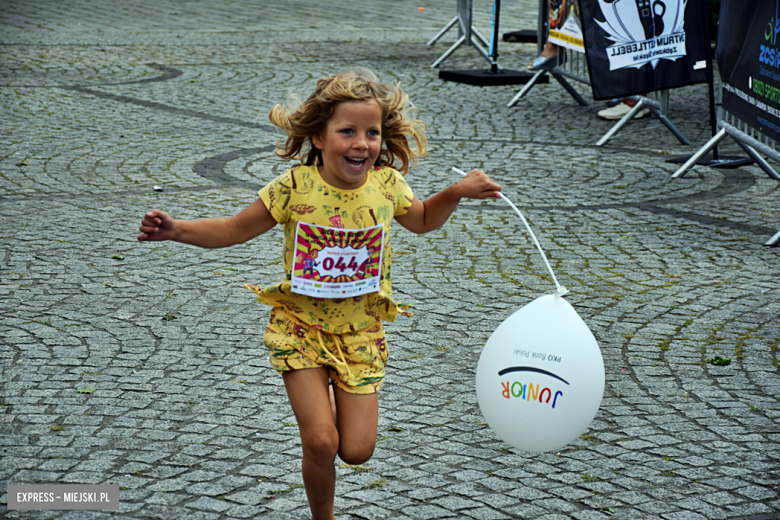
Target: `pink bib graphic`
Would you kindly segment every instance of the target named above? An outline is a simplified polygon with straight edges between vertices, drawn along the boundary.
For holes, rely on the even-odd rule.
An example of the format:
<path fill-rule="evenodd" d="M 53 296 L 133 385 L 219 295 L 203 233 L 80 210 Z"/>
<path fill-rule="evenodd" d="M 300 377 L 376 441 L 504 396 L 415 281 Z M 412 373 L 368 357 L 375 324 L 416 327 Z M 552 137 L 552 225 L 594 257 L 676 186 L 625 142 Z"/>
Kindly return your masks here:
<path fill-rule="evenodd" d="M 374 227 L 358 229 L 344 229 L 320 226 L 298 222 L 296 229 L 296 236 L 293 265 L 291 276 L 292 289 L 294 293 L 315 297 L 337 299 L 351 297 L 380 291 L 381 267 L 384 238 L 384 228 L 381 224 Z"/>

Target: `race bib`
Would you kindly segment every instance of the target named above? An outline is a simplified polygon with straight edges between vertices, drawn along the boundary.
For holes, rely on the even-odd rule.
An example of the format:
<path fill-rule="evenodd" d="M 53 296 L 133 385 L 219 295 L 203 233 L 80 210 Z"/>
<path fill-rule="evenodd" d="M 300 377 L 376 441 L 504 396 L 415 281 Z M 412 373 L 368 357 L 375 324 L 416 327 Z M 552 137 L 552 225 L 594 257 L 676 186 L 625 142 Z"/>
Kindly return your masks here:
<path fill-rule="evenodd" d="M 297 294 L 322 298 L 342 299 L 380 291 L 381 267 L 384 239 L 384 228 L 382 224 L 374 227 L 359 229 L 345 229 L 326 227 L 298 222 L 296 229 L 295 246 L 291 279 L 292 291 Z"/>

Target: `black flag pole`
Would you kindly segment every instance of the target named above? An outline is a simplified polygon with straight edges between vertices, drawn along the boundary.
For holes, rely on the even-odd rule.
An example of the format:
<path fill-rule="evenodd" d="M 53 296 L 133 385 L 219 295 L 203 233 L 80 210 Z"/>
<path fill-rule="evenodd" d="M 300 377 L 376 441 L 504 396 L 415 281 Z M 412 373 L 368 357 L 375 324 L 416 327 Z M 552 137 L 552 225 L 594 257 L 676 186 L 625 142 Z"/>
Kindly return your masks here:
<path fill-rule="evenodd" d="M 710 122 L 712 137 L 716 136 L 717 130 L 717 116 L 715 103 L 714 82 L 714 78 L 711 41 L 713 41 L 713 36 L 710 31 L 710 15 L 708 3 L 705 3 L 703 11 L 705 40 L 708 44 L 706 48 L 706 55 L 708 70 L 708 90 L 710 117 Z M 714 148 L 712 157 L 714 161 L 718 161 L 718 148 L 716 143 Z"/>
<path fill-rule="evenodd" d="M 493 31 L 490 44 L 489 54 L 491 61 L 491 74 L 498 74 L 498 32 L 500 16 L 500 0 L 496 0 L 493 9 Z"/>
<path fill-rule="evenodd" d="M 493 11 L 493 29 L 491 37 L 489 53 L 490 65 L 490 70 L 439 70 L 439 79 L 479 86 L 491 86 L 525 84 L 533 78 L 534 74 L 530 72 L 512 70 L 501 68 L 498 63 L 499 20 L 500 16 L 500 0 L 495 0 Z M 542 83 L 547 81 L 536 81 Z"/>

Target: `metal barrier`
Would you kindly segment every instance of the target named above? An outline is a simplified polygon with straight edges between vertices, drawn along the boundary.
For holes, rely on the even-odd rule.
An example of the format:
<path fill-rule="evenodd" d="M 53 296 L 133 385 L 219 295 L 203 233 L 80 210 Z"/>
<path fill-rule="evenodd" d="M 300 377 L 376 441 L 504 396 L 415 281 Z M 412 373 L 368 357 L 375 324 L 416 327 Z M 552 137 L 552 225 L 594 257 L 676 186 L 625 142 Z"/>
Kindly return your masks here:
<path fill-rule="evenodd" d="M 718 145 L 726 136 L 730 136 L 747 154 L 752 159 L 758 164 L 771 179 L 780 180 L 780 176 L 758 152 L 764 154 L 775 161 L 780 162 L 780 153 L 777 142 L 747 124 L 721 107 L 718 107 L 718 119 L 717 124 L 718 132 L 684 164 L 673 174 L 672 179 L 681 177 L 701 159 Z M 780 230 L 763 245 L 770 246 L 780 246 Z"/>
<path fill-rule="evenodd" d="M 564 52 L 565 59 L 563 63 L 551 69 L 547 70 L 537 71 L 531 79 L 512 99 L 507 105 L 507 107 L 512 107 L 523 97 L 528 93 L 543 75 L 549 74 L 553 76 L 561 85 L 580 105 L 585 106 L 589 104 L 572 85 L 568 82 L 566 78 L 590 85 L 589 77 L 582 73 L 587 74 L 587 63 L 584 55 L 578 52 L 560 47 L 558 53 Z M 544 42 L 540 37 L 541 45 L 543 48 Z"/>
<path fill-rule="evenodd" d="M 587 106 L 588 102 L 580 94 L 566 79 L 573 80 L 590 86 L 590 79 L 586 55 L 582 53 L 560 46 L 558 50 L 559 54 L 563 51 L 564 60 L 560 60 L 557 66 L 549 70 L 538 71 L 528 83 L 513 97 L 506 107 L 512 107 L 529 92 L 542 76 L 550 73 L 572 97 L 582 106 Z M 620 120 L 597 142 L 597 146 L 603 146 L 626 124 L 643 108 L 649 109 L 652 114 L 659 119 L 680 142 L 686 145 L 692 144 L 672 123 L 668 117 L 669 109 L 669 90 L 664 90 L 657 93 L 654 100 L 644 96 L 633 96 L 629 98 L 637 101 L 636 106 Z M 546 43 L 549 26 L 549 0 L 540 0 L 539 6 L 538 39 L 538 54 L 542 52 Z"/>
<path fill-rule="evenodd" d="M 656 93 L 656 100 L 650 99 L 644 96 L 632 96 L 628 98 L 637 101 L 636 105 L 626 114 L 597 142 L 597 146 L 603 146 L 610 139 L 642 109 L 646 108 L 666 126 L 667 128 L 682 144 L 690 146 L 692 144 L 674 125 L 668 118 L 669 106 L 669 90 L 663 90 Z"/>
<path fill-rule="evenodd" d="M 780 163 L 780 152 L 777 148 L 778 144 L 772 139 L 762 134 L 722 108 L 718 106 L 718 119 L 717 126 L 719 130 L 714 137 L 700 149 L 679 169 L 672 175 L 673 179 L 681 177 L 705 155 L 727 136 L 732 137 L 735 141 L 767 174 L 771 179 L 780 180 L 780 175 L 769 165 L 765 159 L 758 154 L 758 151 Z"/>
<path fill-rule="evenodd" d="M 427 43 L 428 47 L 432 45 L 450 29 L 457 24 L 458 30 L 458 38 L 454 44 L 439 58 L 431 65 L 431 68 L 436 68 L 454 52 L 459 47 L 464 44 L 474 46 L 485 59 L 491 62 L 491 60 L 486 49 L 490 47 L 489 42 L 472 26 L 472 14 L 473 0 L 457 0 L 457 15 Z"/>
<path fill-rule="evenodd" d="M 538 71 L 511 100 L 506 107 L 512 107 L 533 88 L 540 78 L 548 73 L 552 75 L 575 100 L 583 107 L 589 104 L 565 78 L 590 85 L 587 64 L 584 54 L 559 46 L 559 57 L 562 50 L 566 59 L 555 67 L 549 70 Z M 538 55 L 542 52 L 546 43 L 549 25 L 549 11 L 548 0 L 540 0 L 539 4 L 538 37 Z"/>

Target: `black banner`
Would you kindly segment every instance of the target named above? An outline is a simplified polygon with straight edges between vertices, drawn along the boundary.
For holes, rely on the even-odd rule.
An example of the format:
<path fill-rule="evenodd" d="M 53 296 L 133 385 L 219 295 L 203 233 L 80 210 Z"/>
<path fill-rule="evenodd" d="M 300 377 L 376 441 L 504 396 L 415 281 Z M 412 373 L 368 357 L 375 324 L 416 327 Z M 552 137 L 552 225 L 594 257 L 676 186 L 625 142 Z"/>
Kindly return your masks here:
<path fill-rule="evenodd" d="M 744 122 L 776 141 L 780 141 L 780 19 L 780 0 L 753 0 L 746 6 L 743 0 L 721 0 L 717 57 L 723 85 L 723 107 Z"/>
<path fill-rule="evenodd" d="M 705 0 L 580 0 L 585 47 L 594 99 L 599 100 L 644 94 L 655 91 L 711 81 L 712 73 Z"/>

